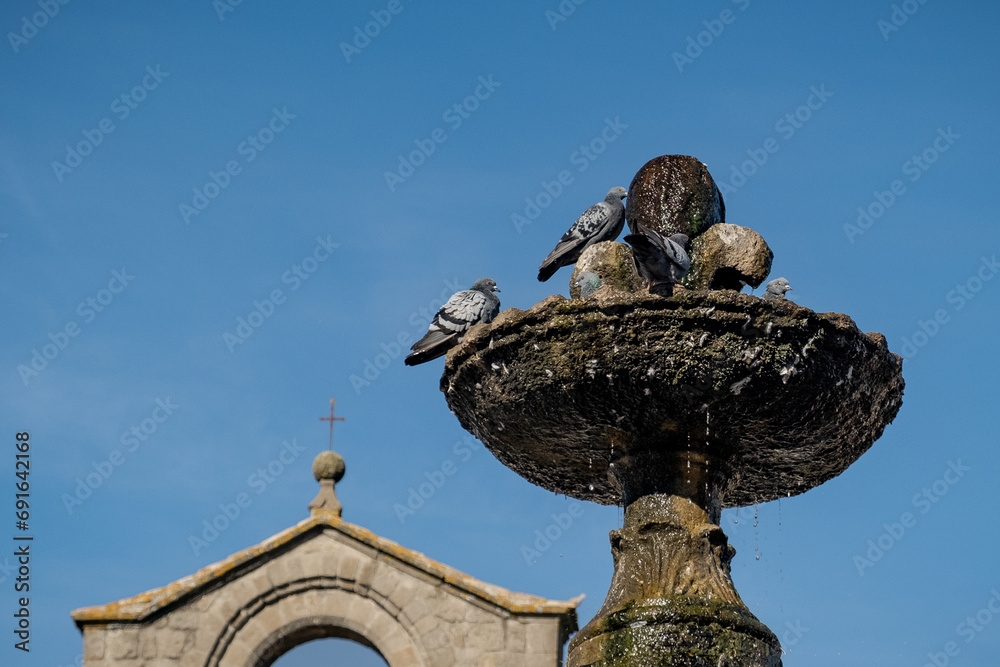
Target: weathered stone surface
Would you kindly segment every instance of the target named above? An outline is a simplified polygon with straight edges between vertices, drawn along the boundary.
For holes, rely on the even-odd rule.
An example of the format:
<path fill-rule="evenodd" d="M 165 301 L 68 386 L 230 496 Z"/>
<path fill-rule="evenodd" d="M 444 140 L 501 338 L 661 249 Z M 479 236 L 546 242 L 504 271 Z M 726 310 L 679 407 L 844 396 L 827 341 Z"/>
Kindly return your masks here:
<path fill-rule="evenodd" d="M 83 637 L 83 651 L 84 659 L 88 661 L 94 661 L 101 660 L 105 655 L 107 631 L 105 626 L 101 628 L 91 628 L 84 632 Z"/>
<path fill-rule="evenodd" d="M 564 603 L 516 593 L 482 582 L 325 513 L 319 513 L 274 537 L 184 579 L 130 599 L 74 612 L 74 617 L 83 632 L 86 661 L 103 667 L 136 667 L 144 661 L 206 667 L 267 664 L 300 643 L 322 637 L 345 637 L 376 649 L 394 665 L 477 665 L 482 654 L 504 665 L 544 664 L 553 667 L 561 663 L 561 649 L 569 633 L 576 629 L 575 609 L 583 597 Z M 528 657 L 523 633 L 508 647 L 506 638 L 513 624 L 537 631 L 549 641 L 546 653 Z"/>
<path fill-rule="evenodd" d="M 405 649 L 399 650 L 387 656 L 385 656 L 387 661 L 390 665 L 404 665 L 419 664 L 419 659 L 412 647 L 406 647 Z"/>
<path fill-rule="evenodd" d="M 518 653 L 525 653 L 526 632 L 525 625 L 516 619 L 507 619 L 505 626 L 505 646 L 509 649 Z"/>
<path fill-rule="evenodd" d="M 607 598 L 593 619 L 570 642 L 568 667 L 587 665 L 618 666 L 688 665 L 779 666 L 781 651 L 776 637 L 749 612 L 737 593 L 730 576 L 730 562 L 734 552 L 712 513 L 679 495 L 651 494 L 641 497 L 626 508 L 624 527 L 610 533 L 615 571 Z"/>
<path fill-rule="evenodd" d="M 109 632 L 108 643 L 111 649 L 111 657 L 117 660 L 138 658 L 139 634 L 138 629 L 132 628 L 122 627 L 113 629 Z"/>
<path fill-rule="evenodd" d="M 273 562 L 273 567 L 267 568 L 266 573 L 271 584 L 275 586 L 279 586 L 299 580 L 305 577 L 305 571 L 303 559 L 280 557 Z"/>
<path fill-rule="evenodd" d="M 557 629 L 551 626 L 547 627 L 543 622 L 527 626 L 525 635 L 526 651 L 529 654 L 548 654 L 553 650 L 558 648 L 557 643 L 558 639 L 558 635 L 552 631 Z"/>
<path fill-rule="evenodd" d="M 400 571 L 390 565 L 382 562 L 373 575 L 370 586 L 370 590 L 383 598 L 387 599 L 398 584 L 403 580 L 404 576 Z"/>
<path fill-rule="evenodd" d="M 761 235 L 750 228 L 731 224 L 716 224 L 692 242 L 692 268 L 683 283 L 691 289 L 730 289 L 739 291 L 744 283 L 756 288 L 766 279 L 770 272 L 773 253 Z"/>
<path fill-rule="evenodd" d="M 319 453 L 315 458 L 312 467 L 312 471 L 314 478 L 318 481 L 322 479 L 331 479 L 335 481 L 340 481 L 343 477 L 346 470 L 346 466 L 344 460 L 338 453 L 331 450 L 327 450 Z"/>
<path fill-rule="evenodd" d="M 797 495 L 839 474 L 870 447 L 900 408 L 903 386 L 900 358 L 887 350 L 882 339 L 865 336 L 845 314 L 819 314 L 790 302 L 769 302 L 734 292 L 682 291 L 668 299 L 600 287 L 588 300 L 568 300 L 556 295 L 494 323 L 473 328 L 447 358 L 441 388 L 462 425 L 480 439 L 500 461 L 531 482 L 561 494 L 605 504 L 623 504 L 626 495 L 611 466 L 621 457 L 692 450 L 703 454 L 722 478 L 719 485 L 723 506 L 734 507 Z M 666 470 L 650 470 L 648 484 L 672 477 L 670 457 L 649 459 Z M 672 492 L 652 487 L 646 492 Z"/>
<path fill-rule="evenodd" d="M 482 652 L 499 651 L 504 648 L 504 634 L 502 625 L 493 623 L 489 624 L 476 624 L 471 626 L 471 630 L 465 635 L 464 640 L 467 646 Z M 560 647 L 552 647 L 556 650 Z"/>
<path fill-rule="evenodd" d="M 367 590 L 370 586 L 372 577 L 376 569 L 377 565 L 375 560 L 366 559 L 361 562 L 359 571 L 356 580 L 357 586 L 355 590 Z"/>
<path fill-rule="evenodd" d="M 356 581 L 358 572 L 361 566 L 361 559 L 353 554 L 349 554 L 341 557 L 339 561 L 331 558 L 332 563 L 337 563 L 335 567 L 331 567 L 330 570 L 334 571 L 339 578 L 348 581 Z"/>
<path fill-rule="evenodd" d="M 643 284 L 635 269 L 631 249 L 628 245 L 611 241 L 607 241 L 592 245 L 585 250 L 576 264 L 570 279 L 570 296 L 575 299 L 580 298 L 580 288 L 576 285 L 579 275 L 589 270 L 602 278 L 602 285 L 610 285 L 616 288 L 630 292 L 642 291 Z"/>
<path fill-rule="evenodd" d="M 423 587 L 417 582 L 410 579 L 403 579 L 393 590 L 389 597 L 389 602 L 397 608 L 403 608 L 421 592 Z"/>
<path fill-rule="evenodd" d="M 665 155 L 650 160 L 637 173 L 629 186 L 626 204 L 626 219 L 630 225 L 638 222 L 667 236 L 676 233 L 683 233 L 693 240 L 713 225 L 725 222 L 725 205 L 721 194 L 704 164 L 695 157 L 681 155 Z"/>
<path fill-rule="evenodd" d="M 902 401 L 901 359 L 888 351 L 883 336 L 862 334 L 846 315 L 819 314 L 787 301 L 767 301 L 730 291 L 679 291 L 667 299 L 602 286 L 584 301 L 549 297 L 527 311 L 515 311 L 491 324 L 473 328 L 448 355 L 440 387 L 457 419 L 506 465 L 530 481 L 552 491 L 582 499 L 626 506 L 624 528 L 611 534 L 615 572 L 605 604 L 570 644 L 568 667 L 708 667 L 781 667 L 781 650 L 776 637 L 745 608 L 732 583 L 729 565 L 734 553 L 718 523 L 722 506 L 740 506 L 801 493 L 839 474 L 868 449 L 895 416 Z M 526 632 L 530 655 L 533 634 Z"/>

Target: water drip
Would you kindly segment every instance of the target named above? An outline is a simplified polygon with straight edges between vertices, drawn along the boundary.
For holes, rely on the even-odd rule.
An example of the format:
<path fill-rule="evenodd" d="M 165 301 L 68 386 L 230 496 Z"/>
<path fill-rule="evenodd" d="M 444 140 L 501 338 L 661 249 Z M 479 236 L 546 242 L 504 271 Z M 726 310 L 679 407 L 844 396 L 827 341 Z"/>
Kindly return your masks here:
<path fill-rule="evenodd" d="M 754 529 L 754 539 L 755 543 L 754 547 L 755 555 L 755 560 L 760 560 L 760 556 L 759 533 L 758 529 L 759 517 L 759 505 L 755 504 L 754 519 L 753 525 Z"/>

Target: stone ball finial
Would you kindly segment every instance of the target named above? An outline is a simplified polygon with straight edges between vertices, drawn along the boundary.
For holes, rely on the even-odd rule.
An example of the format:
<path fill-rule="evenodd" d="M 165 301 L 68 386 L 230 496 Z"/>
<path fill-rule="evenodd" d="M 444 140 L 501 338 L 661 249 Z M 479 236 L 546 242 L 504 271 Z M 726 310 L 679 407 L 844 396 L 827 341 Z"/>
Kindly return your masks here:
<path fill-rule="evenodd" d="M 319 453 L 314 460 L 312 467 L 312 474 L 317 481 L 328 479 L 338 482 L 342 479 L 346 471 L 346 466 L 343 458 L 336 452 L 329 450 Z"/>
<path fill-rule="evenodd" d="M 331 450 L 319 452 L 314 460 L 312 468 L 313 477 L 320 483 L 320 490 L 316 497 L 311 501 L 308 507 L 313 516 L 330 516 L 338 518 L 342 516 L 342 506 L 336 496 L 335 486 L 344 476 L 346 468 L 343 458 L 337 453 Z"/>

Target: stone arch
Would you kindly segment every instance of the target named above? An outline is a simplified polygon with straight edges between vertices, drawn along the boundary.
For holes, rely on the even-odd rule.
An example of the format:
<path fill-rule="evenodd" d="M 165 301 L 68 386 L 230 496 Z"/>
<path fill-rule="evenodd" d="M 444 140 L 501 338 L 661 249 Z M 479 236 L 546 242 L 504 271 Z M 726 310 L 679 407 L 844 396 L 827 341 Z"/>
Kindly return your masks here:
<path fill-rule="evenodd" d="M 335 638 L 351 640 L 372 650 L 385 660 L 383 653 L 364 636 L 344 627 L 341 619 L 322 617 L 309 617 L 289 624 L 261 642 L 260 648 L 252 655 L 247 667 L 269 667 L 282 656 L 300 645 L 315 640 Z"/>
<path fill-rule="evenodd" d="M 391 667 L 460 667 L 478 664 L 559 666 L 562 646 L 576 627 L 576 608 L 583 596 L 562 602 L 514 592 L 487 584 L 340 519 L 338 512 L 316 507 L 311 517 L 270 538 L 170 584 L 106 605 L 75 610 L 73 617 L 83 634 L 85 667 L 269 667 L 276 658 L 301 643 L 323 637 L 349 638 L 377 651 Z"/>
<path fill-rule="evenodd" d="M 282 654 L 304 642 L 325 637 L 341 637 L 354 640 L 378 652 L 391 667 L 422 667 L 428 663 L 420 648 L 419 636 L 398 607 L 388 600 L 360 594 L 346 587 L 343 581 L 328 577 L 312 577 L 273 588 L 258 596 L 234 613 L 219 633 L 205 663 L 205 667 L 267 667 Z"/>

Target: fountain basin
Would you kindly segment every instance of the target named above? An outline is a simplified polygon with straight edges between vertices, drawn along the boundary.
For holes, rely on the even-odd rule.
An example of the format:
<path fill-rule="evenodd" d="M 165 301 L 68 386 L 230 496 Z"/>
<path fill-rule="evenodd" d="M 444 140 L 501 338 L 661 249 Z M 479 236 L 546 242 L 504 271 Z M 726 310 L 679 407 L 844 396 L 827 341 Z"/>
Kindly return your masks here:
<path fill-rule="evenodd" d="M 721 507 L 742 506 L 799 494 L 841 473 L 873 444 L 900 408 L 903 390 L 901 358 L 888 350 L 884 335 L 862 333 L 846 314 L 817 313 L 788 301 L 766 301 L 732 291 L 687 291 L 669 298 L 624 292 L 605 285 L 584 301 L 551 296 L 528 310 L 505 309 L 492 324 L 473 327 L 460 345 L 448 353 L 441 388 L 455 416 L 503 463 L 529 481 L 553 492 L 603 504 L 624 505 L 648 492 L 673 492 L 656 481 L 677 478 L 677 468 L 702 461 L 708 469 L 705 480 Z M 647 477 L 634 488 L 614 470 L 618 461 Z"/>

